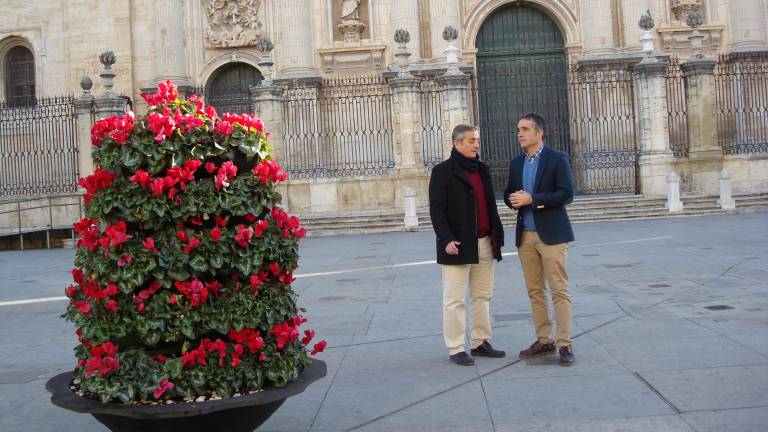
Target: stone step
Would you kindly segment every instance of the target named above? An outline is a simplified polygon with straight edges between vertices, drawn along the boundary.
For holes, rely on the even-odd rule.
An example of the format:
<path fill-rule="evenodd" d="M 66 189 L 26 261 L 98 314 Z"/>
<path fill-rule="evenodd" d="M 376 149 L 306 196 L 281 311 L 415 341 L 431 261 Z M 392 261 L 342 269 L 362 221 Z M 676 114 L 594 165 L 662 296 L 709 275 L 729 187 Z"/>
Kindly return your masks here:
<path fill-rule="evenodd" d="M 729 214 L 737 212 L 746 212 L 768 210 L 768 193 L 759 193 L 734 195 L 737 209 L 733 211 L 722 210 L 717 204 L 717 196 L 692 195 L 683 197 L 684 208 L 682 212 L 670 213 L 665 207 L 666 199 L 637 196 L 621 196 L 577 198 L 568 208 L 570 219 L 575 223 L 581 223 L 616 220 L 634 220 Z M 341 214 L 307 215 L 301 221 L 312 236 L 405 231 L 403 224 L 403 213 L 399 210 L 363 212 Z M 510 227 L 514 226 L 516 215 L 501 202 L 499 206 L 501 219 L 505 226 Z M 418 231 L 428 231 L 432 230 L 427 207 L 418 209 L 419 224 Z"/>

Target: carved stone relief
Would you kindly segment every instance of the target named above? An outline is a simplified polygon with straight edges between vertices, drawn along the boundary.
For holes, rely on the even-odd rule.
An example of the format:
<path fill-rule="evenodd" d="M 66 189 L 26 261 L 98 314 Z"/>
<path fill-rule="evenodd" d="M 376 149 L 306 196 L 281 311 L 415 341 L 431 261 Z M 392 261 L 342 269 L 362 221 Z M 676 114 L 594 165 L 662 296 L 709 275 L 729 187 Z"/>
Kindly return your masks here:
<path fill-rule="evenodd" d="M 673 16 L 675 20 L 685 22 L 687 18 L 687 14 L 690 12 L 695 12 L 703 17 L 703 8 L 701 4 L 701 0 L 672 0 L 671 5 L 671 9 Z"/>
<path fill-rule="evenodd" d="M 205 39 L 208 47 L 217 48 L 252 46 L 257 43 L 262 34 L 262 0 L 204 0 L 206 20 L 206 28 Z"/>

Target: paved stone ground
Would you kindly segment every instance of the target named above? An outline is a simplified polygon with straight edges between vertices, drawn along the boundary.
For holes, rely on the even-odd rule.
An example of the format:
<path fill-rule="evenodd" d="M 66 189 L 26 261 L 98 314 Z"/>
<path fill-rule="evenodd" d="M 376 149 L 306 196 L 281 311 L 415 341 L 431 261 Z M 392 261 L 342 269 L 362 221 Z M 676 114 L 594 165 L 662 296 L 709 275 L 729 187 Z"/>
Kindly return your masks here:
<path fill-rule="evenodd" d="M 574 302 L 576 366 L 558 367 L 556 356 L 524 362 L 513 354 L 535 340 L 518 258 L 512 254 L 496 267 L 495 295 L 492 305 L 495 345 L 511 354 L 505 359 L 477 359 L 477 367 L 458 367 L 449 362 L 441 338 L 441 291 L 432 233 L 406 233 L 307 239 L 302 245 L 301 278 L 294 284 L 311 321 L 331 347 L 320 356 L 329 366 L 328 376 L 285 404 L 261 431 L 576 431 L 765 432 L 768 428 L 768 213 L 665 220 L 576 224 L 577 240 L 568 252 Z M 58 318 L 63 301 L 0 307 L 0 431 L 105 431 L 89 416 L 68 412 L 51 405 L 43 385 L 50 376 L 73 366 L 71 348 L 76 344 L 71 326 Z M 0 252 L 0 301 L 61 295 L 73 255 L 71 250 Z M 513 244 L 511 231 L 506 243 Z"/>

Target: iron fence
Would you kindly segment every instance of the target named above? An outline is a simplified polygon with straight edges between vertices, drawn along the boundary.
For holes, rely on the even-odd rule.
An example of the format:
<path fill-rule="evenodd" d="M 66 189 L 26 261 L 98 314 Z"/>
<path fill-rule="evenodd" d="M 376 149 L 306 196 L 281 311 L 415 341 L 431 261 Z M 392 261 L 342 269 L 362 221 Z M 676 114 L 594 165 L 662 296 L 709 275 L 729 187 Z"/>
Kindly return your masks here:
<path fill-rule="evenodd" d="M 716 109 L 718 132 L 718 140 L 725 154 L 768 153 L 768 53 L 740 53 L 721 55 L 715 69 Z"/>
<path fill-rule="evenodd" d="M 391 92 L 384 77 L 348 77 L 342 78 L 326 79 L 318 83 L 289 83 L 284 86 L 284 144 L 285 148 L 284 167 L 293 178 L 341 177 L 388 174 L 395 167 L 392 123 Z"/>
<path fill-rule="evenodd" d="M 639 193 L 635 105 L 633 73 L 629 64 L 611 64 L 606 65 L 573 65 L 569 67 L 568 85 L 570 109 L 571 137 L 570 154 L 577 191 L 590 194 L 615 193 Z"/>
<path fill-rule="evenodd" d="M 248 90 L 239 85 L 226 86 L 218 85 L 214 88 L 206 87 L 203 86 L 195 88 L 194 93 L 203 99 L 207 105 L 213 106 L 219 114 L 228 113 L 235 113 L 239 114 L 246 113 L 253 113 L 253 109 L 249 92 Z"/>
<path fill-rule="evenodd" d="M 670 59 L 666 74 L 667 113 L 668 119 L 668 129 L 671 149 L 675 157 L 682 158 L 688 157 L 689 153 L 688 123 L 687 116 L 684 75 L 679 58 L 674 57 Z"/>
<path fill-rule="evenodd" d="M 443 139 L 442 116 L 443 112 L 442 105 L 442 87 L 438 81 L 433 79 L 425 79 L 420 82 L 420 102 L 422 155 L 424 166 L 429 170 L 447 158 L 445 151 L 447 145 Z"/>
<path fill-rule="evenodd" d="M 47 194 L 77 192 L 78 168 L 77 114 L 73 96 L 38 98 L 33 105 L 26 106 L 10 106 L 0 100 L 0 197 L 37 196 Z"/>

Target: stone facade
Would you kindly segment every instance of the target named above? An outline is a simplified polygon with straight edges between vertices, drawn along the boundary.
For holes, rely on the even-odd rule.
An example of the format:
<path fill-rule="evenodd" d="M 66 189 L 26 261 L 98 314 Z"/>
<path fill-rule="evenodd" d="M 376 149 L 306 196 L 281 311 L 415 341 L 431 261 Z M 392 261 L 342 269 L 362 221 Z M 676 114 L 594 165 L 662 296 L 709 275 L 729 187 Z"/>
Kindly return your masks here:
<path fill-rule="evenodd" d="M 448 43 L 441 36 L 446 25 L 457 27 L 462 70 L 472 72 L 477 58 L 476 37 L 485 20 L 497 9 L 515 2 L 509 0 L 148 0 L 91 2 L 82 0 L 6 0 L 0 8 L 0 63 L 9 48 L 20 44 L 30 49 L 35 57 L 35 91 L 38 96 L 80 93 L 79 83 L 84 74 L 94 78 L 93 95 L 102 92 L 97 54 L 108 48 L 117 55 L 115 93 L 132 97 L 135 111 L 143 110 L 140 92 L 167 78 L 189 88 L 208 85 L 223 68 L 238 62 L 262 71 L 263 54 L 255 46 L 263 36 L 275 43 L 271 56 L 275 80 L 317 80 L 324 77 L 393 74 L 397 47 L 392 36 L 397 28 L 410 30 L 410 70 L 415 74 L 444 75 Z M 764 0 L 529 0 L 523 4 L 545 11 L 560 27 L 569 61 L 604 62 L 641 57 L 639 18 L 648 9 L 655 20 L 656 53 L 688 58 L 692 53 L 684 14 L 694 10 L 704 17 L 702 48 L 708 57 L 727 52 L 768 50 L 768 2 Z M 285 185 L 289 205 L 302 212 L 343 211 L 368 208 L 400 206 L 404 185 L 415 188 L 420 206 L 425 204 L 426 174 L 419 158 L 420 142 L 412 81 L 396 79 L 392 83 L 397 168 L 392 176 L 298 181 Z M 662 76 L 660 67 L 648 66 L 637 92 L 639 112 L 645 116 L 638 125 L 641 148 L 641 176 L 649 181 L 645 193 L 659 194 L 670 167 L 675 167 L 663 129 Z M 728 165 L 736 189 L 768 186 L 763 158 L 734 157 L 709 163 L 706 185 L 713 184 L 713 173 Z M 442 133 L 447 135 L 452 122 L 469 119 L 466 97 L 461 97 L 469 78 L 443 78 L 447 91 Z M 253 109 L 276 124 L 280 119 L 268 106 L 279 109 L 283 95 L 269 89 L 253 96 L 266 104 Z M 707 113 L 694 107 L 693 133 Z M 702 164 L 712 159 L 692 147 L 692 157 Z M 711 76 L 703 76 L 693 86 L 711 86 Z M 5 97 L 5 86 L 0 85 L 0 101 Z M 686 173 L 688 165 L 675 168 Z M 1 84 L 5 68 L 0 65 Z M 279 137 L 275 149 L 280 154 Z"/>
<path fill-rule="evenodd" d="M 36 61 L 36 85 L 38 96 L 77 92 L 83 74 L 97 75 L 99 67 L 95 55 L 105 49 L 113 50 L 118 57 L 116 90 L 136 99 L 143 88 L 150 87 L 160 79 L 169 78 L 194 85 L 205 85 L 220 66 L 234 61 L 246 63 L 258 68 L 258 54 L 254 46 L 260 37 L 267 36 L 275 43 L 274 58 L 276 71 L 290 78 L 348 74 L 380 73 L 394 61 L 395 44 L 391 37 L 397 27 L 410 30 L 414 67 L 428 69 L 444 62 L 446 44 L 441 37 L 444 26 L 451 25 L 459 29 L 461 57 L 471 63 L 475 52 L 475 37 L 484 20 L 496 9 L 512 2 L 508 0 L 361 0 L 357 12 L 363 29 L 357 39 L 346 40 L 340 29 L 342 0 L 138 0 L 130 2 L 115 0 L 92 2 L 72 0 L 7 0 L 0 8 L 0 55 L 14 44 L 24 44 L 33 51 Z M 568 54 L 573 58 L 612 57 L 637 53 L 639 49 L 637 20 L 648 9 L 656 19 L 657 47 L 660 51 L 685 57 L 689 54 L 687 37 L 690 31 L 682 14 L 689 10 L 698 10 L 703 16 L 704 47 L 712 52 L 766 49 L 768 38 L 767 4 L 763 0 L 532 0 L 525 3 L 543 9 L 557 21 L 565 37 Z M 421 59 L 421 43 L 429 46 L 430 57 Z M 423 34 L 431 36 L 427 42 L 419 40 Z M 4 86 L 0 86 L 0 100 L 3 96 Z"/>

